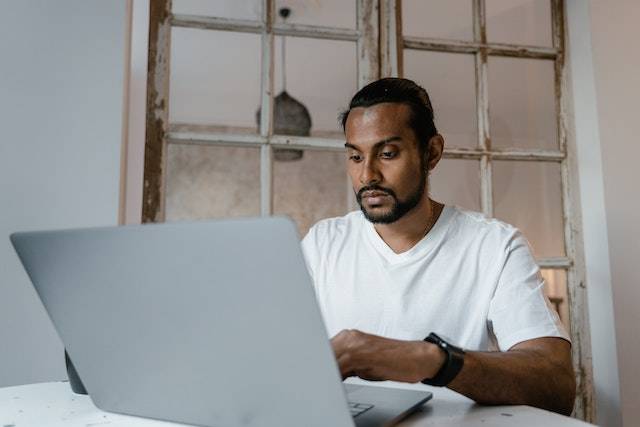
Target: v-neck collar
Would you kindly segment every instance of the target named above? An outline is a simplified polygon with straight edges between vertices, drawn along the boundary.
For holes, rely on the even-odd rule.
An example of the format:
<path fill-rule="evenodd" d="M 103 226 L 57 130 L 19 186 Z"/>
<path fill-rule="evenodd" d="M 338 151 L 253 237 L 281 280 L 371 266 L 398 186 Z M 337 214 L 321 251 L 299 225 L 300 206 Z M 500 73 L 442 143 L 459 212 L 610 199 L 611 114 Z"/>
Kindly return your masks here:
<path fill-rule="evenodd" d="M 445 206 L 436 222 L 428 233 L 410 249 L 399 254 L 394 252 L 380 236 L 375 229 L 373 224 L 365 219 L 365 233 L 369 241 L 383 258 L 391 265 L 403 264 L 411 261 L 417 257 L 421 257 L 434 249 L 443 238 L 455 212 L 455 208 L 451 206 Z"/>

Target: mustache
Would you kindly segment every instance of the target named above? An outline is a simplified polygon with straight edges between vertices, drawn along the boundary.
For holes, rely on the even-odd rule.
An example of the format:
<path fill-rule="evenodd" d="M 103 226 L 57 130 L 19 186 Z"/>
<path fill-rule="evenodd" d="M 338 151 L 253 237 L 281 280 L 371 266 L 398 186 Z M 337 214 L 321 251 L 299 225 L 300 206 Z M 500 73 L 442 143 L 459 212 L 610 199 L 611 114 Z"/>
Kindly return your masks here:
<path fill-rule="evenodd" d="M 374 185 L 367 185 L 363 187 L 357 192 L 356 197 L 356 198 L 359 203 L 362 199 L 364 193 L 368 191 L 376 191 L 385 193 L 395 199 L 397 199 L 395 192 L 391 189 L 387 188 L 377 185 L 373 184 Z"/>

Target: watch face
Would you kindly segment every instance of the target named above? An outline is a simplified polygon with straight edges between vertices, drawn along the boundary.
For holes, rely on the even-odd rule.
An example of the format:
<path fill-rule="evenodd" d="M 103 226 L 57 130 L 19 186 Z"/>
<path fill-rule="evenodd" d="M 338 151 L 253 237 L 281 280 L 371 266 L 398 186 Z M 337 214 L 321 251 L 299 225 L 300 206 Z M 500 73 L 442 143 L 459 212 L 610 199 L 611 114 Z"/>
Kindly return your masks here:
<path fill-rule="evenodd" d="M 456 346 L 453 344 L 453 340 L 451 339 L 447 336 L 442 335 L 433 333 L 434 337 L 435 335 L 439 341 L 443 342 L 444 345 L 451 346 Z"/>
<path fill-rule="evenodd" d="M 465 351 L 461 348 L 457 347 L 453 344 L 451 344 L 451 340 L 447 337 L 432 332 L 425 340 L 426 341 L 433 343 L 437 345 L 444 350 L 446 350 L 450 348 L 457 349 L 460 351 Z"/>

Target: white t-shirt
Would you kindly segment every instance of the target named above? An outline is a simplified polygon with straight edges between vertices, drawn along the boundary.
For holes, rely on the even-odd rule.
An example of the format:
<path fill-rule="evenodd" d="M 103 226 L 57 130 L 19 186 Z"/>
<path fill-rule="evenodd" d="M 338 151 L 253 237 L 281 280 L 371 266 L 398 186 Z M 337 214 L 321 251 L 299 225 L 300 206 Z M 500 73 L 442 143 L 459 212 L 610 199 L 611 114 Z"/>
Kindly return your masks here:
<path fill-rule="evenodd" d="M 478 213 L 464 211 L 456 207 L 446 206 L 430 232 L 410 250 L 397 255 L 391 250 L 360 211 L 350 213 L 343 217 L 322 220 L 312 227 L 301 244 L 314 284 L 319 303 L 330 337 L 344 329 L 353 329 L 390 338 L 409 340 L 423 340 L 431 331 L 440 334 L 465 349 L 483 351 L 500 349 L 504 352 L 519 342 L 540 337 L 560 337 L 568 340 L 568 335 L 543 292 L 543 280 L 526 240 L 516 228 L 494 219 L 489 219 Z"/>

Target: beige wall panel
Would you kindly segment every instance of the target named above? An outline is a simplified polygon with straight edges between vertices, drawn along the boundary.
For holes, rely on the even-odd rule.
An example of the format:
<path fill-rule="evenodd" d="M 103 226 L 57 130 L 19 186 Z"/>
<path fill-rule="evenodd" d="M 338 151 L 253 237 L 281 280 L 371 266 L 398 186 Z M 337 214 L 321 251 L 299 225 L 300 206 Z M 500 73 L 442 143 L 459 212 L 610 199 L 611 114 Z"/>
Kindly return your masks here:
<path fill-rule="evenodd" d="M 320 219 L 338 216 L 346 214 L 347 194 L 348 188 L 345 167 L 345 154 L 340 152 L 306 151 L 302 159 L 298 161 L 288 162 L 274 162 L 274 213 L 279 214 L 286 214 L 292 217 L 297 223 L 301 236 L 305 235 L 309 228 Z"/>
<path fill-rule="evenodd" d="M 177 221 L 235 216 L 257 216 L 260 212 L 259 149 L 253 148 L 187 145 L 172 145 L 168 149 L 167 186 L 167 221 Z M 300 160 L 288 162 L 274 161 L 274 213 L 290 215 L 296 222 L 301 235 L 305 235 L 310 226 L 319 219 L 341 215 L 346 212 L 347 186 L 343 152 L 306 151 Z"/>
<path fill-rule="evenodd" d="M 259 216 L 260 208 L 259 150 L 254 148 L 225 147 L 188 145 L 173 145 L 168 146 L 167 168 L 166 211 L 167 221 L 174 221 L 215 218 L 231 216 Z"/>

